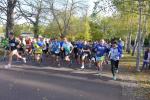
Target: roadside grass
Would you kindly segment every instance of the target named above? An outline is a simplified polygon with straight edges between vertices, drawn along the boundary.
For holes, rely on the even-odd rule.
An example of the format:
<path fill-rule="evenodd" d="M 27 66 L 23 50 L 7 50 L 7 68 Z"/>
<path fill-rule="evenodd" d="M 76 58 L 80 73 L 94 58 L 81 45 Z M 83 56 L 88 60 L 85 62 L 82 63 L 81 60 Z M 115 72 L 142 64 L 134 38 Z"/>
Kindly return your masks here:
<path fill-rule="evenodd" d="M 136 54 L 135 56 L 131 56 L 131 54 L 124 53 L 124 57 L 121 59 L 120 64 L 122 66 L 125 68 L 127 68 L 129 71 L 134 70 L 135 70 L 136 62 Z M 141 56 L 140 66 L 142 66 L 142 58 Z"/>
<path fill-rule="evenodd" d="M 128 71 L 128 73 L 130 76 L 135 78 L 135 82 L 136 80 L 139 85 L 138 90 L 137 88 L 136 95 L 138 96 L 142 96 L 146 98 L 146 100 L 150 100 L 150 70 L 148 70 L 140 72 L 136 72 L 136 54 L 135 56 L 131 56 L 131 54 L 124 53 L 124 56 L 120 62 L 120 66 L 121 66 Z M 140 68 L 142 67 L 143 60 L 143 58 L 141 55 Z"/>

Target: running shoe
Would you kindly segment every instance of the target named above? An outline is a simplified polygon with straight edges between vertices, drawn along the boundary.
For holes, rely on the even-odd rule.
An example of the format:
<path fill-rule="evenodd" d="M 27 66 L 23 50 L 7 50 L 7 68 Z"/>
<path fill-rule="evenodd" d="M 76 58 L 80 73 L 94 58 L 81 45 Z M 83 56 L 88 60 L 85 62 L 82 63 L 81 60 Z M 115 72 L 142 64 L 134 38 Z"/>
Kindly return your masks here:
<path fill-rule="evenodd" d="M 113 80 L 116 80 L 117 79 L 116 76 L 113 76 Z"/>
<path fill-rule="evenodd" d="M 23 58 L 23 62 L 26 63 L 26 58 Z"/>
<path fill-rule="evenodd" d="M 86 68 L 82 65 L 81 68 L 82 69 Z"/>
<path fill-rule="evenodd" d="M 5 65 L 4 68 L 6 69 L 11 68 L 11 65 L 9 64 L 7 65 Z"/>

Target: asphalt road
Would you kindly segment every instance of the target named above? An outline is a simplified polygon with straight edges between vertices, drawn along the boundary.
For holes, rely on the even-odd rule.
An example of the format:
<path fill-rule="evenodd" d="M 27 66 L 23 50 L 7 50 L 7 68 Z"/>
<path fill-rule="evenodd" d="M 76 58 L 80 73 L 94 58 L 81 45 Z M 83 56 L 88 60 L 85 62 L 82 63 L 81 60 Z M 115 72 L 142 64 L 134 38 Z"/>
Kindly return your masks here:
<path fill-rule="evenodd" d="M 58 72 L 50 70 L 45 72 L 43 71 L 38 71 L 31 69 L 30 70 L 15 68 L 11 68 L 13 69 L 0 69 L 0 100 L 128 100 L 126 97 L 122 96 L 122 88 L 120 84 L 119 83 L 112 80 L 107 80 L 107 81 L 100 78 L 88 78 L 83 76 L 77 75 L 72 75 L 69 73 Z"/>

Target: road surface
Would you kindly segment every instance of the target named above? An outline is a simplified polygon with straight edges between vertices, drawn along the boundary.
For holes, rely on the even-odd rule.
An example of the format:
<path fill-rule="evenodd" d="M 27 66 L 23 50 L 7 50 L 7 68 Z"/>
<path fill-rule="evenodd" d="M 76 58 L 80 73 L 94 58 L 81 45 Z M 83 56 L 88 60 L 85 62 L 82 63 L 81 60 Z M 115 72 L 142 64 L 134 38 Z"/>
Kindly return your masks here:
<path fill-rule="evenodd" d="M 0 71 L 0 100 L 127 100 L 127 97 L 123 96 L 122 95 L 122 88 L 119 82 L 114 81 L 111 79 L 105 79 L 104 77 L 92 76 L 86 76 L 88 77 L 78 74 L 71 74 L 67 72 L 59 71 L 47 70 L 43 70 L 27 69 L 17 68 L 5 69 L 1 68 Z"/>

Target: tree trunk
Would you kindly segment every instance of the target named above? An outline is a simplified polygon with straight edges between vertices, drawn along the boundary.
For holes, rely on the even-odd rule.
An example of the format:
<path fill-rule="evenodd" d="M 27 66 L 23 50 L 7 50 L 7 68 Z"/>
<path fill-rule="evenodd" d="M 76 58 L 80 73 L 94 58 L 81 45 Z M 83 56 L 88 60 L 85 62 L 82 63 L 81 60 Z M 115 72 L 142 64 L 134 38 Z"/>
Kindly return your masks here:
<path fill-rule="evenodd" d="M 133 29 L 132 30 L 133 26 L 132 28 L 133 22 L 133 14 L 132 16 L 133 10 L 133 0 L 131 0 L 131 8 L 130 13 L 131 13 L 130 26 L 130 31 L 128 35 L 127 42 L 127 49 L 126 50 L 128 53 L 129 54 L 131 50 L 131 37 Z"/>
<path fill-rule="evenodd" d="M 137 42 L 138 44 L 137 48 L 137 52 L 136 65 L 136 71 L 140 71 L 140 63 L 141 49 L 141 33 L 142 19 L 142 1 L 140 0 L 138 0 L 139 4 L 139 17 L 138 21 L 139 19 L 138 28 L 138 33 Z"/>
<path fill-rule="evenodd" d="M 34 38 L 38 38 L 39 34 L 38 36 L 39 32 L 39 28 L 38 23 L 34 23 L 33 26 Z"/>
<path fill-rule="evenodd" d="M 135 51 L 137 47 L 137 34 L 134 42 L 134 45 L 132 49 L 132 56 L 136 55 L 135 54 Z"/>
<path fill-rule="evenodd" d="M 144 24 L 143 31 L 141 37 L 142 45 L 144 50 L 144 48 L 145 44 L 144 46 L 145 37 L 147 34 L 147 21 L 148 19 L 146 14 L 144 17 Z"/>
<path fill-rule="evenodd" d="M 40 15 L 42 10 L 41 6 L 42 7 L 41 3 L 40 2 L 40 6 L 37 11 L 37 14 L 35 18 L 35 23 L 33 23 L 34 31 L 34 37 L 37 38 L 39 37 L 39 27 Z"/>
<path fill-rule="evenodd" d="M 126 52 L 128 52 L 129 55 L 130 53 L 131 49 L 130 51 L 131 47 L 131 31 L 128 35 L 127 39 L 127 43 Z"/>
<path fill-rule="evenodd" d="M 6 28 L 6 37 L 8 37 L 10 31 L 11 33 L 13 31 L 14 23 L 14 9 L 16 5 L 17 0 L 7 0 L 7 15 Z"/>

